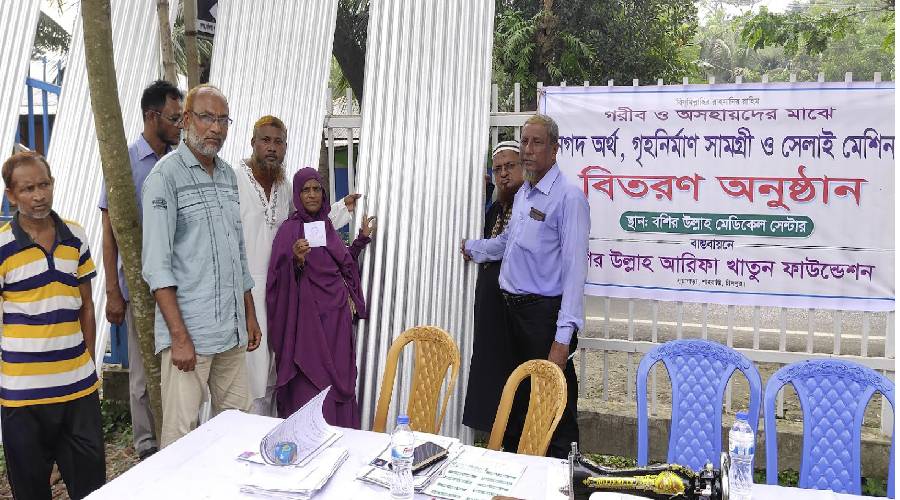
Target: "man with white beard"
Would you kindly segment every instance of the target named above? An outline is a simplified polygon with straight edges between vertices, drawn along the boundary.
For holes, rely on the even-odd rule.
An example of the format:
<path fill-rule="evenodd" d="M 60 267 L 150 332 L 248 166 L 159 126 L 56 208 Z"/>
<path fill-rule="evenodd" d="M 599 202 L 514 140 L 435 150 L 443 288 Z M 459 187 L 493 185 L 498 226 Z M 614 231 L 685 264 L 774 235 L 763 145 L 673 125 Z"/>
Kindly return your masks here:
<path fill-rule="evenodd" d="M 258 347 L 261 335 L 251 293 L 254 283 L 249 272 L 240 217 L 237 181 L 234 170 L 217 155 L 226 138 L 231 121 L 226 98 L 216 87 L 199 84 L 186 96 L 183 117 L 184 141 L 156 164 L 147 177 L 142 190 L 143 231 L 142 274 L 157 302 L 154 332 L 157 354 L 161 354 L 161 384 L 163 420 L 159 446 L 166 447 L 197 426 L 199 409 L 209 385 L 213 415 L 227 409 L 248 410 L 250 405 L 245 353 Z"/>
<path fill-rule="evenodd" d="M 252 295 L 262 336 L 259 348 L 246 354 L 251 404 L 250 413 L 268 416 L 276 416 L 273 394 L 275 380 L 274 357 L 270 351 L 267 340 L 266 289 L 266 281 L 273 240 L 280 225 L 294 210 L 291 182 L 285 174 L 284 160 L 287 148 L 287 128 L 280 118 L 268 115 L 260 118 L 254 125 L 251 141 L 252 153 L 250 158 L 243 160 L 234 168 L 239 192 L 240 212 L 249 270 L 255 284 Z M 329 216 L 335 228 L 339 228 L 349 223 L 359 194 L 351 194 L 332 205 Z"/>

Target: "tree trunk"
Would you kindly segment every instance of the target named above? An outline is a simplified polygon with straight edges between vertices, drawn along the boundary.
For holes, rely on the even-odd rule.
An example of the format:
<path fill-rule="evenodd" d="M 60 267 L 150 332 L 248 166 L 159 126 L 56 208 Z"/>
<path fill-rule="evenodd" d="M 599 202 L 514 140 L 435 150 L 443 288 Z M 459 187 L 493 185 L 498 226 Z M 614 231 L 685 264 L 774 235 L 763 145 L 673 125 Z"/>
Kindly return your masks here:
<path fill-rule="evenodd" d="M 156 355 L 153 331 L 155 304 L 141 275 L 142 234 L 137 212 L 136 193 L 132 177 L 119 100 L 113 54 L 110 0 L 83 0 L 81 8 L 83 33 L 88 81 L 102 167 L 108 194 L 108 211 L 125 270 L 125 274 L 135 318 L 141 353 L 145 369 L 148 392 L 157 436 L 160 435 L 162 416 L 160 389 L 160 362 Z M 117 279 L 113 276 L 107 279 Z"/>
<path fill-rule="evenodd" d="M 552 85 L 559 82 L 553 82 L 548 70 L 548 63 L 553 60 L 555 56 L 553 52 L 555 43 L 558 36 L 558 32 L 556 28 L 558 24 L 558 18 L 553 12 L 553 0 L 542 0 L 542 9 L 538 17 L 538 24 L 536 32 L 536 56 L 533 60 L 533 64 L 532 69 L 537 81 L 542 81 L 546 85 Z"/>
<path fill-rule="evenodd" d="M 323 132 L 323 134 L 320 143 L 320 153 L 319 162 L 317 170 L 322 179 L 323 185 L 323 189 L 330 194 L 330 172 L 328 162 L 328 155 L 327 138 Z M 336 200 L 330 200 L 332 204 Z"/>
<path fill-rule="evenodd" d="M 197 41 L 197 0 L 183 0 L 183 13 L 185 32 L 185 50 L 187 70 L 188 84 L 189 89 L 190 89 L 200 84 L 199 62 L 199 51 Z"/>
<path fill-rule="evenodd" d="M 159 25 L 159 32 L 161 52 L 165 76 L 167 81 L 177 86 L 177 77 L 173 43 L 169 20 L 170 14 L 168 0 L 157 0 L 157 10 Z"/>

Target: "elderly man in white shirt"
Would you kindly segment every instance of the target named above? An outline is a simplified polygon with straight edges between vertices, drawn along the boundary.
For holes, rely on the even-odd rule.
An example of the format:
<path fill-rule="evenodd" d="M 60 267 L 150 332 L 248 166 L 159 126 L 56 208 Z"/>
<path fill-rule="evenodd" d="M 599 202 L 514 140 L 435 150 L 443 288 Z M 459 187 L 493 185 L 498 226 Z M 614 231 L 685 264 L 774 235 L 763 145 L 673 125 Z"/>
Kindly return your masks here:
<path fill-rule="evenodd" d="M 269 416 L 276 416 L 272 393 L 275 380 L 274 358 L 268 345 L 267 321 L 265 296 L 267 274 L 273 239 L 280 225 L 294 211 L 291 181 L 285 174 L 284 160 L 287 147 L 287 128 L 279 118 L 268 115 L 261 118 L 255 123 L 251 140 L 252 154 L 250 158 L 240 161 L 235 167 L 239 193 L 240 211 L 249 270 L 255 284 L 252 294 L 262 335 L 260 347 L 246 354 L 251 400 L 251 413 Z M 332 205 L 329 217 L 336 229 L 349 223 L 359 194 L 351 194 Z"/>

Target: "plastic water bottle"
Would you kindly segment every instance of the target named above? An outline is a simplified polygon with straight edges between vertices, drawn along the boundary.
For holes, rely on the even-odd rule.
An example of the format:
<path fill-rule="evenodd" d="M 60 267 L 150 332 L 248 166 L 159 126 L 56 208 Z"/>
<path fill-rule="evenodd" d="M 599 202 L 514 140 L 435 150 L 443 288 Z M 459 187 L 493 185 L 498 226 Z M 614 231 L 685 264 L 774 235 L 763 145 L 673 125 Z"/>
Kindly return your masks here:
<path fill-rule="evenodd" d="M 412 466 L 415 443 L 415 438 L 409 427 L 409 416 L 400 414 L 397 419 L 397 425 L 392 433 L 391 442 L 391 464 L 393 472 L 390 491 L 392 499 L 412 499 L 414 494 L 414 488 L 412 474 Z"/>
<path fill-rule="evenodd" d="M 753 481 L 752 462 L 755 450 L 755 435 L 747 419 L 749 414 L 745 411 L 736 413 L 736 419 L 729 433 L 730 470 L 729 475 L 730 496 L 731 500 L 750 500 Z"/>

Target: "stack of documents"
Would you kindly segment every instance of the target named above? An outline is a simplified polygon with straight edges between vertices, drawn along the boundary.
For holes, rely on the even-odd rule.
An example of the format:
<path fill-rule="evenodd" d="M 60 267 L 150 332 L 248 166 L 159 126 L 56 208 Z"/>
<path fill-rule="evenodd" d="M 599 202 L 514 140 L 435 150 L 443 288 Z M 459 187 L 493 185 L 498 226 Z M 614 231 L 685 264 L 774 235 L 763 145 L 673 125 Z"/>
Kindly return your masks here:
<path fill-rule="evenodd" d="M 240 488 L 240 492 L 272 498 L 291 500 L 308 500 L 321 490 L 341 465 L 345 462 L 349 455 L 347 449 L 336 447 L 331 447 L 322 451 L 301 466 L 290 466 L 278 467 L 265 464 L 259 457 L 258 453 L 248 452 L 243 454 L 238 458 L 256 464 L 250 468 L 250 475 Z"/>
<path fill-rule="evenodd" d="M 418 471 L 413 474 L 413 482 L 415 491 L 419 493 L 440 476 L 442 471 L 463 451 L 463 445 L 458 439 L 420 432 L 414 432 L 416 446 L 430 441 L 448 450 L 448 457 Z M 357 479 L 384 487 L 389 489 L 393 477 L 393 473 L 388 466 L 391 460 L 390 444 L 384 450 L 367 465 L 362 468 L 357 475 Z"/>
<path fill-rule="evenodd" d="M 311 498 L 322 488 L 350 455 L 345 448 L 331 446 L 343 434 L 324 420 L 322 406 L 330 387 L 328 387 L 289 417 L 275 427 L 261 440 L 259 452 L 243 452 L 237 459 L 252 463 L 249 469 L 249 477 L 241 485 L 240 492 L 281 499 L 304 500 Z"/>
<path fill-rule="evenodd" d="M 439 498 L 455 500 L 489 500 L 496 496 L 509 494 L 523 474 L 525 469 L 524 465 L 492 459 L 481 456 L 484 450 L 470 447 L 466 447 L 466 451 L 458 456 L 453 462 L 449 464 L 439 477 L 424 490 L 426 494 Z"/>
<path fill-rule="evenodd" d="M 343 433 L 328 424 L 324 418 L 322 408 L 325 399 L 331 387 L 329 386 L 269 432 L 260 442 L 260 453 L 262 458 L 266 463 L 274 465 L 302 465 L 333 444 Z M 289 460 L 279 460 L 275 451 L 280 443 L 291 443 L 295 448 L 296 454 Z"/>

